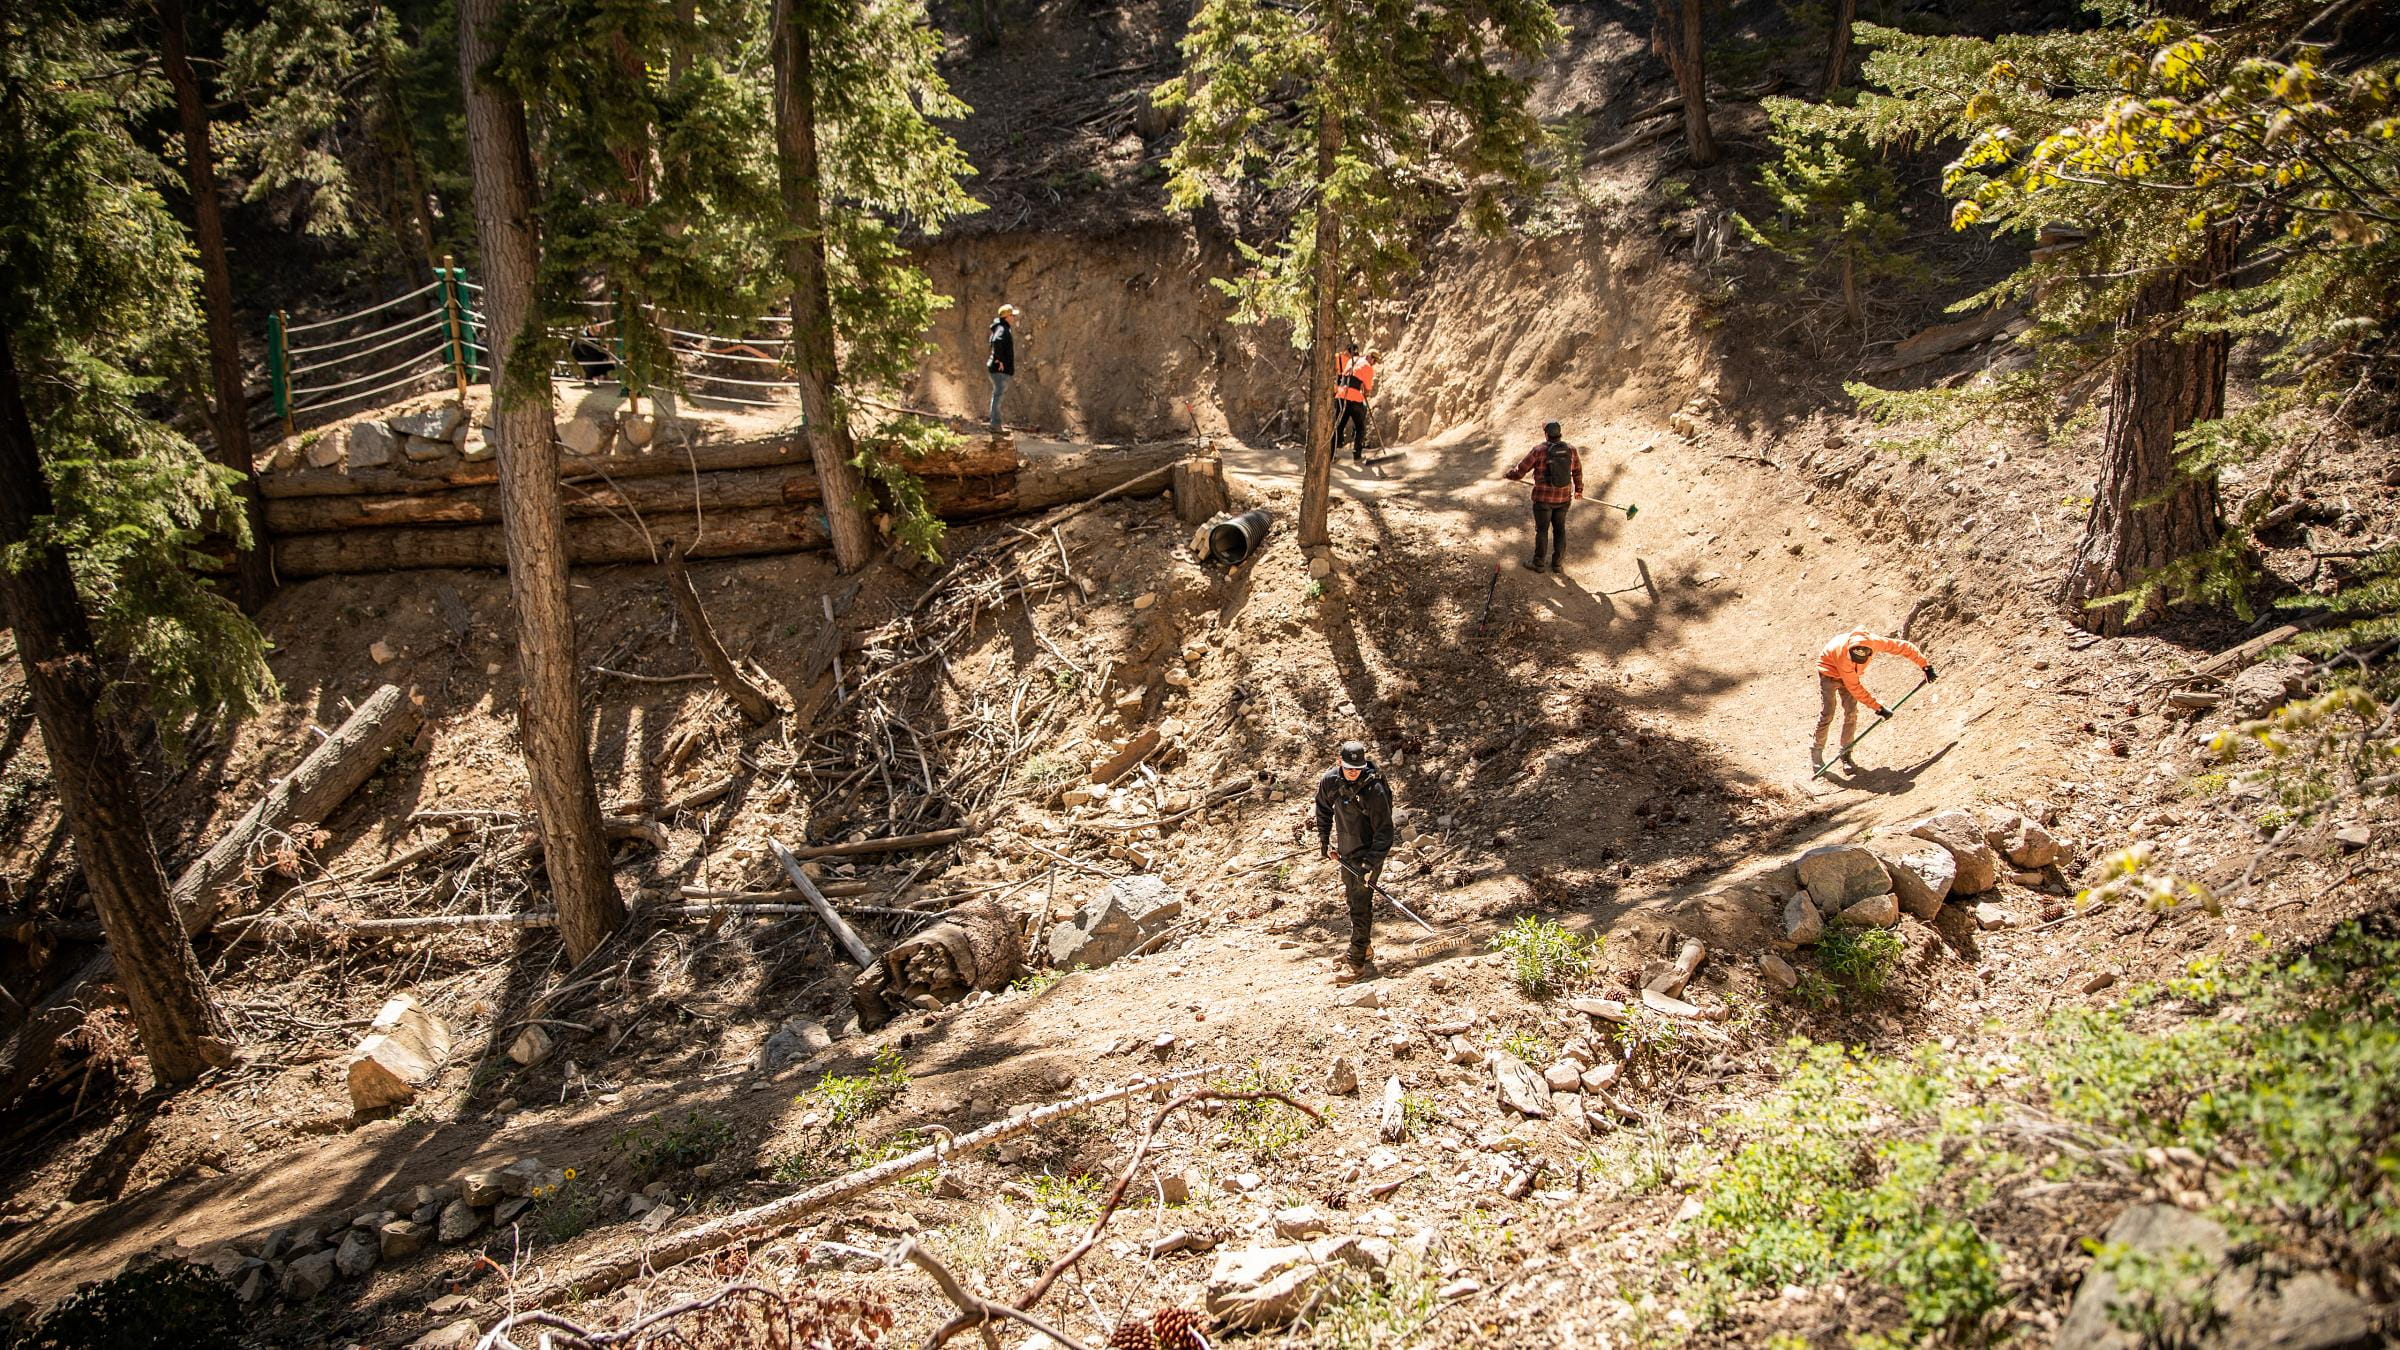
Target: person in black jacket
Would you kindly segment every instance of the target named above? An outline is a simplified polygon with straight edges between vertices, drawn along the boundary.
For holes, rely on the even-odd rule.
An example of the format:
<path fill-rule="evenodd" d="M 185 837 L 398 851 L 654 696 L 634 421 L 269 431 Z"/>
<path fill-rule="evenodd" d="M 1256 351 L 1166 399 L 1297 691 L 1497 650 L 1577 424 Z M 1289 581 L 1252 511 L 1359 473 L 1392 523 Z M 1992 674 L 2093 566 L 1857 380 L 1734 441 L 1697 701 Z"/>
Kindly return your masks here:
<path fill-rule="evenodd" d="M 991 323 L 987 339 L 987 368 L 992 388 L 989 410 L 990 433 L 996 438 L 1003 433 L 1002 410 L 1003 395 L 1014 374 L 1014 335 L 1013 322 L 1019 311 L 1011 304 L 1002 304 Z"/>
<path fill-rule="evenodd" d="M 1367 748 L 1358 741 L 1344 741 L 1339 748 L 1339 763 L 1322 775 L 1317 786 L 1315 818 L 1321 851 L 1340 863 L 1350 924 L 1350 941 L 1340 984 L 1377 977 L 1370 951 L 1374 892 L 1383 864 L 1394 843 L 1393 795 L 1388 783 L 1368 760 Z"/>

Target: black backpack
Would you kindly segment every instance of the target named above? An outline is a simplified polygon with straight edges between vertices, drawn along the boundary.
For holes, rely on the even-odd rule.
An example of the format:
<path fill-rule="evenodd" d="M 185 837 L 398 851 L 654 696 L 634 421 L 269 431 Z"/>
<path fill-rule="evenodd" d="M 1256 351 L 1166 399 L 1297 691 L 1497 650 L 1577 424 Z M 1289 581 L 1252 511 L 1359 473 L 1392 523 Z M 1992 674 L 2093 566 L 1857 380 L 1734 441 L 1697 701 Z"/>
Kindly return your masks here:
<path fill-rule="evenodd" d="M 1554 487 L 1563 487 L 1571 485 L 1573 478 L 1573 451 L 1564 442 L 1548 442 L 1543 446 L 1545 454 L 1541 480 L 1544 485 Z"/>

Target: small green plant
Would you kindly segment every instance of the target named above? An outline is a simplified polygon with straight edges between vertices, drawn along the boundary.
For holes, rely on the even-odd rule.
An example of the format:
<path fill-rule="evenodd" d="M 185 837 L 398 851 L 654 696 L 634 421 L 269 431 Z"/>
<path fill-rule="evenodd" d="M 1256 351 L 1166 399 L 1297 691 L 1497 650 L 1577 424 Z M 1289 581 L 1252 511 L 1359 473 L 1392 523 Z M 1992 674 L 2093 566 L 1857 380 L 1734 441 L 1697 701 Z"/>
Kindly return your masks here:
<path fill-rule="evenodd" d="M 2152 848 L 2146 841 L 2114 853 L 2100 863 L 2101 881 L 2077 893 L 2078 904 L 2089 908 L 2128 900 L 2158 910 L 2171 909 L 2188 900 L 2198 903 L 2209 913 L 2218 913 L 2217 900 L 2206 888 L 2151 868 Z"/>
<path fill-rule="evenodd" d="M 1553 1057 L 1553 1049 L 1549 1040 L 1537 1031 L 1519 1028 L 1494 1041 L 1497 1048 L 1530 1065 L 1541 1066 L 1548 1064 Z"/>
<path fill-rule="evenodd" d="M 1817 947 L 1818 963 L 1826 975 L 1863 995 L 1877 995 L 1890 983 L 1903 949 L 1899 936 L 1888 928 L 1833 925 L 1825 932 Z"/>
<path fill-rule="evenodd" d="M 1835 1008 L 1839 1002 L 1839 989 L 1818 970 L 1806 970 L 1801 972 L 1792 995 L 1805 1006 L 1818 1012 Z"/>
<path fill-rule="evenodd" d="M 1409 1344 L 1439 1309 L 1438 1280 L 1417 1260 L 1406 1257 L 1394 1260 L 1385 1270 L 1371 1274 L 1345 1265 L 1332 1277 L 1306 1325 L 1310 1344 L 1337 1350 L 1368 1350 Z"/>
<path fill-rule="evenodd" d="M 647 1180 L 709 1162 L 734 1137 L 731 1125 L 723 1119 L 692 1110 L 671 1124 L 664 1116 L 620 1131 L 612 1138 L 612 1148 L 623 1155 L 631 1171 Z"/>
<path fill-rule="evenodd" d="M 1528 996 L 1541 997 L 1587 979 L 1600 953 L 1603 939 L 1579 937 L 1554 920 L 1527 914 L 1491 940 L 1491 949 L 1509 957 L 1515 981 Z"/>
<path fill-rule="evenodd" d="M 2195 776 L 2186 786 L 2185 795 L 2197 799 L 2205 799 L 2223 794 L 2230 787 L 2232 779 L 2230 773 L 2223 771 L 2213 771 Z"/>
<path fill-rule="evenodd" d="M 1090 1175 L 1062 1177 L 1045 1173 L 1032 1179 L 1029 1185 L 1037 1204 L 1055 1218 L 1071 1220 L 1090 1220 L 1098 1215 L 1101 1199 L 1100 1178 Z"/>
<path fill-rule="evenodd" d="M 2162 1253 L 2140 1252 L 2124 1245 L 2085 1241 L 2095 1259 L 2095 1267 L 2113 1277 L 2116 1288 L 2106 1307 L 2109 1320 L 2115 1327 L 2136 1337 L 2139 1346 L 2164 1348 L 2197 1346 L 2209 1343 L 2227 1320 L 2216 1304 L 2213 1287 L 2214 1265 L 2196 1249 L 2184 1248 Z"/>
<path fill-rule="evenodd" d="M 1262 1100 L 1233 1102 L 1228 1114 L 1227 1132 L 1234 1145 L 1262 1163 L 1280 1157 L 1306 1137 L 1313 1125 L 1307 1116 L 1280 1102 Z M 1272 1068 L 1263 1061 L 1255 1061 L 1245 1073 L 1227 1086 L 1230 1091 L 1293 1093 L 1293 1080 L 1288 1074 Z"/>
<path fill-rule="evenodd" d="M 1322 579 L 1311 579 L 1304 591 L 1304 599 L 1315 600 L 1320 598 L 1326 593 L 1326 588 Z"/>
<path fill-rule="evenodd" d="M 1031 786 L 1045 787 L 1061 783 L 1074 776 L 1078 767 L 1069 756 L 1048 752 L 1031 755 L 1020 770 L 1020 778 Z M 1069 672 L 1069 682 L 1063 687 L 1072 688 L 1072 676 Z"/>
<path fill-rule="evenodd" d="M 849 1076 L 828 1074 L 803 1095 L 803 1100 L 813 1097 L 826 1114 L 828 1126 L 837 1128 L 860 1120 L 899 1096 L 907 1088 L 908 1076 L 896 1048 L 887 1045 L 877 1054 L 866 1074 Z"/>
<path fill-rule="evenodd" d="M 1404 1092 L 1401 1099 L 1402 1119 L 1405 1136 L 1412 1139 L 1421 1138 L 1444 1119 L 1440 1106 L 1432 1099 L 1419 1093 Z"/>
<path fill-rule="evenodd" d="M 594 1186 L 579 1179 L 575 1169 L 565 1169 L 561 1183 L 537 1189 L 535 1196 L 539 1206 L 535 1214 L 535 1226 L 542 1239 L 553 1245 L 564 1243 L 602 1222 L 605 1217 L 605 1202 Z"/>
<path fill-rule="evenodd" d="M 1037 999 L 1074 971 L 1053 969 L 1028 972 L 1017 979 L 1010 987 Z M 1073 970 L 1082 970 L 1088 967 L 1078 966 Z"/>

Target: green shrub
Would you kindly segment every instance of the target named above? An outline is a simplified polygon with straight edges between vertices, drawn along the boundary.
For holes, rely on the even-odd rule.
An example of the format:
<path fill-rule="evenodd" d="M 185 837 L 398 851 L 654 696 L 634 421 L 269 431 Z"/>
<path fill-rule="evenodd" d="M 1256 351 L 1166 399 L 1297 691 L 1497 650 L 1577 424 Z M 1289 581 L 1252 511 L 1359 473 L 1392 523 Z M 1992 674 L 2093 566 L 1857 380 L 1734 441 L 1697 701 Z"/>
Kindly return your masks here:
<path fill-rule="evenodd" d="M 1227 1133 L 1234 1144 L 1259 1162 L 1272 1161 L 1299 1143 L 1310 1131 L 1314 1124 L 1306 1115 L 1274 1100 L 1232 1102 L 1228 1115 Z M 1291 1076 L 1256 1060 L 1245 1074 L 1226 1085 L 1226 1090 L 1294 1092 Z"/>
<path fill-rule="evenodd" d="M 1509 957 L 1515 981 L 1528 996 L 1540 997 L 1587 979 L 1602 949 L 1602 938 L 1576 936 L 1555 920 L 1525 915 L 1491 940 L 1491 949 Z"/>
<path fill-rule="evenodd" d="M 710 1161 L 733 1138 L 732 1126 L 722 1119 L 693 1110 L 671 1124 L 664 1116 L 620 1131 L 612 1138 L 612 1147 L 624 1157 L 630 1169 L 638 1176 L 651 1179 Z"/>
<path fill-rule="evenodd" d="M 866 1074 L 850 1076 L 828 1074 L 804 1094 L 802 1100 L 814 1097 L 826 1113 L 829 1126 L 838 1127 L 860 1120 L 905 1092 L 909 1079 L 896 1048 L 887 1046 L 878 1053 Z"/>
<path fill-rule="evenodd" d="M 1827 976 L 1865 995 L 1878 994 L 1886 987 L 1894 973 L 1903 949 L 1900 937 L 1889 928 L 1830 925 L 1817 945 L 1818 964 Z"/>

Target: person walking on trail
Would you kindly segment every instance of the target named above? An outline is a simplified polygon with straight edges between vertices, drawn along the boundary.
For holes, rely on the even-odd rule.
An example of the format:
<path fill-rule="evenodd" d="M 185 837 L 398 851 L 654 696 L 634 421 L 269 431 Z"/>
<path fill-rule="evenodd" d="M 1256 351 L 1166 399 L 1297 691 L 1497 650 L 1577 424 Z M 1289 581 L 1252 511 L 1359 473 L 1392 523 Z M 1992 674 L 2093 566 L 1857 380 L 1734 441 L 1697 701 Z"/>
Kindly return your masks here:
<path fill-rule="evenodd" d="M 1526 455 L 1505 477 L 1512 482 L 1532 477 L 1531 499 L 1534 527 L 1534 553 L 1525 565 L 1529 571 L 1563 572 L 1564 550 L 1564 523 L 1569 503 L 1584 495 L 1583 471 L 1578 450 L 1562 441 L 1560 423 L 1554 421 L 1544 424 L 1545 441 Z"/>
<path fill-rule="evenodd" d="M 1374 889 L 1394 840 L 1392 790 L 1369 760 L 1365 744 L 1347 740 L 1339 746 L 1337 765 L 1324 773 L 1317 784 L 1315 819 L 1321 853 L 1340 864 L 1350 928 L 1349 946 L 1337 984 L 1375 978 L 1378 973 L 1370 955 Z"/>
<path fill-rule="evenodd" d="M 1934 681 L 1936 670 L 1920 648 L 1904 640 L 1873 635 L 1861 627 L 1833 636 L 1822 650 L 1817 664 L 1822 705 L 1812 741 L 1811 761 L 1812 771 L 1825 768 L 1824 750 L 1838 702 L 1843 722 L 1841 744 L 1846 746 L 1856 738 L 1859 707 L 1863 704 L 1879 718 L 1890 718 L 1891 711 L 1872 696 L 1862 678 L 1869 661 L 1878 653 L 1900 657 L 1920 668 L 1924 681 Z M 1837 758 L 1856 767 L 1846 750 Z"/>
<path fill-rule="evenodd" d="M 1352 436 L 1353 463 L 1363 462 L 1363 447 L 1366 434 L 1366 405 L 1374 386 L 1378 353 L 1370 353 L 1362 359 L 1356 343 L 1345 344 L 1345 351 L 1338 355 L 1335 393 L 1336 416 L 1331 444 L 1337 453 L 1346 427 Z"/>
<path fill-rule="evenodd" d="M 988 416 L 991 435 L 996 438 L 1003 434 L 1002 409 L 1003 396 L 1015 373 L 1014 322 L 1020 312 L 1011 304 L 1001 304 L 990 326 L 987 341 L 987 371 L 992 385 Z"/>

